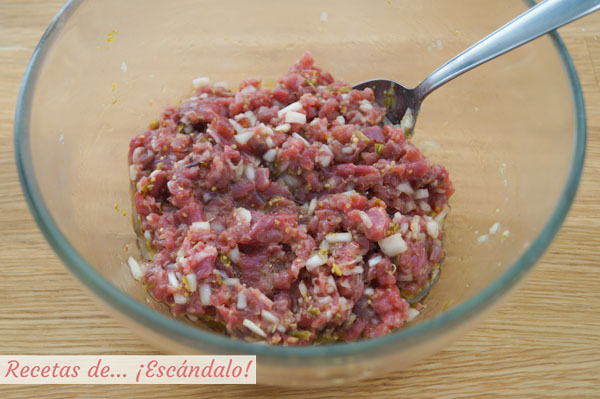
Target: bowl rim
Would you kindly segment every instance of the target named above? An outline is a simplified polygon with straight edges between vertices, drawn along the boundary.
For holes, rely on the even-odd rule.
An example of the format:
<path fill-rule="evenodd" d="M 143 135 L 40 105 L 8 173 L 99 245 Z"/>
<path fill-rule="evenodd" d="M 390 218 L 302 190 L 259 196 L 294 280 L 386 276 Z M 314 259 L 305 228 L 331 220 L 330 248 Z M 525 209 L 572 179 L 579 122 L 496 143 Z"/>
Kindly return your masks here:
<path fill-rule="evenodd" d="M 483 312 L 509 289 L 525 276 L 545 251 L 560 228 L 574 199 L 582 173 L 586 143 L 586 116 L 580 83 L 571 58 L 562 40 L 556 31 L 549 33 L 562 60 L 570 85 L 574 111 L 574 132 L 572 156 L 565 185 L 553 211 L 540 233 L 516 261 L 495 280 L 479 292 L 455 307 L 431 319 L 382 337 L 347 343 L 294 347 L 256 344 L 234 339 L 189 326 L 166 316 L 148 307 L 127 295 L 105 279 L 82 258 L 66 239 L 51 216 L 43 200 L 34 174 L 29 143 L 29 122 L 35 85 L 48 49 L 58 36 L 66 22 L 84 0 L 69 0 L 53 19 L 37 45 L 25 71 L 16 106 L 14 129 L 15 158 L 22 189 L 31 213 L 43 234 L 61 260 L 79 280 L 98 297 L 122 314 L 156 333 L 198 349 L 215 353 L 241 353 L 261 356 L 265 358 L 299 358 L 305 360 L 323 360 L 383 350 L 390 344 L 420 342 L 442 334 Z M 523 0 L 530 7 L 536 4 L 533 0 Z"/>

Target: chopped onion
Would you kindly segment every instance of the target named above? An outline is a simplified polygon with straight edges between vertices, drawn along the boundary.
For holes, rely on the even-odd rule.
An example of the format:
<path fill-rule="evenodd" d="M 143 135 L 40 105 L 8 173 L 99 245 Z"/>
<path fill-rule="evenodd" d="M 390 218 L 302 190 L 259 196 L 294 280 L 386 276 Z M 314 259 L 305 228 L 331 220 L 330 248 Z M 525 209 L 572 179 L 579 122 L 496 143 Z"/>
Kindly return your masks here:
<path fill-rule="evenodd" d="M 191 228 L 191 229 L 196 230 L 210 230 L 210 223 L 205 221 L 201 222 L 196 222 L 192 223 Z"/>
<path fill-rule="evenodd" d="M 255 170 L 253 166 L 251 164 L 246 167 L 245 174 L 246 178 L 251 181 L 254 181 L 255 177 Z"/>
<path fill-rule="evenodd" d="M 290 123 L 305 124 L 306 122 L 306 116 L 305 114 L 293 111 L 291 111 L 285 114 L 285 123 Z"/>
<path fill-rule="evenodd" d="M 363 294 L 369 297 L 373 295 L 374 293 L 374 289 L 370 287 L 366 287 L 368 288 L 365 288 L 363 293 L 365 293 Z"/>
<path fill-rule="evenodd" d="M 397 190 L 406 194 L 411 195 L 415 192 L 414 191 L 411 185 L 407 182 L 405 182 L 398 184 L 396 187 Z"/>
<path fill-rule="evenodd" d="M 326 287 L 327 293 L 331 293 L 335 292 L 337 287 L 334 279 L 332 275 L 329 275 L 327 279 L 327 282 Z"/>
<path fill-rule="evenodd" d="M 327 296 L 323 297 L 317 298 L 317 301 L 320 306 L 326 305 L 330 304 L 333 300 L 331 296 Z"/>
<path fill-rule="evenodd" d="M 371 220 L 367 214 L 363 211 L 359 211 L 359 215 L 363 223 L 367 229 L 371 228 L 373 225 L 372 221 Z"/>
<path fill-rule="evenodd" d="M 245 130 L 245 131 L 234 136 L 234 138 L 239 144 L 243 145 L 247 143 L 254 135 L 256 133 L 252 130 Z"/>
<path fill-rule="evenodd" d="M 383 253 L 388 256 L 392 257 L 404 252 L 408 249 L 407 245 L 403 238 L 401 234 L 397 233 L 390 236 L 379 241 L 378 243 Z"/>
<path fill-rule="evenodd" d="M 190 291 L 194 293 L 197 289 L 198 288 L 197 283 L 197 278 L 196 274 L 192 273 L 190 273 L 186 275 L 186 279 L 188 283 Z"/>
<path fill-rule="evenodd" d="M 236 133 L 240 134 L 244 132 L 246 129 L 242 126 L 235 120 L 233 119 L 229 119 L 229 121 L 235 129 Z M 240 115 L 236 115 L 235 119 L 236 118 L 241 115 L 242 116 L 244 115 L 242 114 L 238 114 Z"/>
<path fill-rule="evenodd" d="M 426 201 L 422 200 L 420 201 L 419 202 L 419 206 L 423 211 L 427 213 L 431 212 L 431 207 Z"/>
<path fill-rule="evenodd" d="M 244 94 L 256 92 L 256 87 L 252 86 L 253 85 L 249 85 L 245 87 L 240 91 L 240 92 Z"/>
<path fill-rule="evenodd" d="M 319 253 L 314 253 L 306 262 L 306 268 L 309 272 L 320 266 L 327 263 L 327 258 L 323 256 Z"/>
<path fill-rule="evenodd" d="M 211 287 L 207 284 L 200 284 L 199 289 L 199 291 L 200 301 L 203 306 L 207 306 L 210 305 L 211 291 Z"/>
<path fill-rule="evenodd" d="M 174 287 L 178 287 L 179 283 L 175 274 L 173 271 L 169 271 L 167 275 L 168 279 L 170 285 Z"/>
<path fill-rule="evenodd" d="M 271 137 L 267 137 L 265 141 L 268 147 L 271 148 L 274 146 L 274 143 L 272 138 Z"/>
<path fill-rule="evenodd" d="M 227 286 L 234 286 L 239 283 L 240 283 L 240 280 L 237 278 L 224 278 L 223 281 Z"/>
<path fill-rule="evenodd" d="M 276 157 L 277 151 L 276 149 L 271 149 L 267 151 L 266 151 L 263 156 L 263 159 L 268 162 L 274 162 Z"/>
<path fill-rule="evenodd" d="M 192 85 L 194 88 L 198 88 L 209 84 L 210 80 L 208 77 L 198 77 L 192 80 Z"/>
<path fill-rule="evenodd" d="M 224 227 L 221 223 L 217 221 L 213 221 L 211 224 L 211 228 L 217 232 L 219 233 L 223 232 L 225 228 Z"/>
<path fill-rule="evenodd" d="M 247 305 L 247 300 L 244 292 L 240 292 L 238 293 L 237 302 L 237 308 L 240 309 L 245 309 Z"/>
<path fill-rule="evenodd" d="M 303 137 L 297 133 L 293 133 L 292 136 L 293 137 L 294 137 L 301 140 L 308 148 L 310 145 L 310 143 Z"/>
<path fill-rule="evenodd" d="M 383 258 L 379 255 L 372 258 L 368 261 L 368 265 L 371 267 L 375 266 L 381 262 Z"/>
<path fill-rule="evenodd" d="M 240 259 L 240 252 L 237 246 L 236 246 L 228 252 L 228 256 L 231 260 L 232 262 L 236 264 L 239 263 Z"/>
<path fill-rule="evenodd" d="M 426 224 L 427 233 L 433 238 L 437 238 L 439 231 L 439 227 L 436 221 L 434 220 L 429 220 Z"/>
<path fill-rule="evenodd" d="M 332 233 L 325 236 L 326 240 L 330 243 L 336 243 L 351 242 L 352 240 L 352 234 L 348 232 L 345 232 L 341 233 Z"/>
<path fill-rule="evenodd" d="M 336 121 L 341 125 L 344 125 L 345 123 L 345 119 L 344 117 L 340 115 L 341 116 L 336 117 Z"/>
<path fill-rule="evenodd" d="M 409 308 L 407 322 L 410 322 L 414 320 L 420 313 L 417 309 L 411 308 Z"/>
<path fill-rule="evenodd" d="M 281 324 L 277 326 L 277 331 L 278 331 L 283 334 L 284 333 L 286 332 L 286 327 L 283 325 Z"/>
<path fill-rule="evenodd" d="M 139 280 L 143 277 L 145 273 L 144 272 L 137 261 L 132 257 L 129 257 L 127 261 L 134 279 Z"/>
<path fill-rule="evenodd" d="M 417 234 L 420 233 L 420 218 L 417 214 L 417 216 L 414 216 L 412 220 L 410 225 L 410 229 L 413 233 Z"/>
<path fill-rule="evenodd" d="M 352 154 L 354 152 L 354 148 L 353 148 L 350 146 L 344 146 L 341 150 L 342 153 L 346 155 Z"/>
<path fill-rule="evenodd" d="M 322 240 L 319 246 L 319 248 L 325 250 L 329 250 L 329 244 L 326 240 Z"/>
<path fill-rule="evenodd" d="M 414 126 L 414 121 L 413 112 L 411 108 L 407 108 L 407 109 L 401 121 L 400 126 L 404 133 L 410 133 L 412 130 Z"/>
<path fill-rule="evenodd" d="M 415 191 L 414 199 L 421 199 L 429 197 L 429 193 L 427 189 L 419 189 Z"/>
<path fill-rule="evenodd" d="M 229 86 L 227 81 L 218 81 L 220 82 L 215 82 L 214 85 L 216 87 L 221 87 L 227 89 Z"/>
<path fill-rule="evenodd" d="M 264 309 L 262 309 L 261 313 L 262 319 L 269 321 L 276 324 L 279 323 L 279 318 L 272 313 Z"/>
<path fill-rule="evenodd" d="M 301 181 L 295 176 L 288 174 L 286 174 L 282 176 L 282 178 L 287 185 L 295 189 L 300 187 L 301 185 Z"/>
<path fill-rule="evenodd" d="M 439 214 L 435 216 L 434 220 L 439 224 L 437 225 L 442 225 L 444 219 L 448 213 L 449 211 L 449 207 L 447 206 L 445 206 Z"/>
<path fill-rule="evenodd" d="M 316 208 L 317 203 L 317 199 L 315 198 L 313 198 L 310 202 L 307 212 L 308 215 L 312 215 L 314 212 Z"/>
<path fill-rule="evenodd" d="M 342 274 L 345 275 L 350 275 L 359 274 L 363 273 L 364 270 L 362 266 L 357 266 L 351 269 L 346 269 L 342 270 Z"/>
<path fill-rule="evenodd" d="M 234 213 L 236 218 L 243 222 L 250 223 L 252 219 L 252 215 L 250 211 L 242 207 L 239 207 L 234 209 Z"/>
<path fill-rule="evenodd" d="M 361 112 L 366 113 L 371 110 L 373 109 L 373 107 L 371 103 L 367 100 L 365 99 L 361 101 L 360 104 L 359 108 Z"/>
<path fill-rule="evenodd" d="M 130 165 L 129 170 L 129 174 L 130 180 L 135 181 L 137 178 L 137 173 L 135 165 Z"/>
<path fill-rule="evenodd" d="M 494 235 L 492 234 L 496 234 L 499 230 L 500 224 L 498 221 L 491 226 L 489 230 L 489 234 Z"/>
<path fill-rule="evenodd" d="M 187 303 L 187 299 L 184 295 L 177 293 L 173 295 L 174 302 L 177 304 L 185 304 Z"/>
<path fill-rule="evenodd" d="M 298 111 L 302 109 L 303 107 L 301 103 L 297 101 L 297 102 L 292 103 L 278 111 L 278 117 L 282 117 L 285 114 L 292 111 Z"/>
<path fill-rule="evenodd" d="M 288 123 L 283 123 L 285 124 L 278 125 L 275 129 L 275 131 L 279 132 L 284 133 L 288 132 L 291 128 L 291 125 Z"/>
<path fill-rule="evenodd" d="M 484 235 L 479 236 L 477 240 L 480 244 L 486 241 L 489 237 L 487 234 L 482 234 Z"/>
<path fill-rule="evenodd" d="M 244 319 L 242 324 L 247 328 L 256 334 L 264 338 L 268 337 L 267 336 L 265 332 L 257 325 L 253 322 L 248 319 Z"/>
<path fill-rule="evenodd" d="M 300 281 L 300 283 L 298 285 L 299 290 L 301 295 L 304 296 L 306 296 L 308 292 L 307 288 L 304 282 L 305 281 Z"/>

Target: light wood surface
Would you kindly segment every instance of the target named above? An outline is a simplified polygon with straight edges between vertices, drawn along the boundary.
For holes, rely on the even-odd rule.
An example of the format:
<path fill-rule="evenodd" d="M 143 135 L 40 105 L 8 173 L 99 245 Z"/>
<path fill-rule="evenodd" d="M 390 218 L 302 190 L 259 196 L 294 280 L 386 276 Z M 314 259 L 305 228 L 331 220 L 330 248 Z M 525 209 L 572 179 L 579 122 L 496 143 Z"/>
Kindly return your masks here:
<path fill-rule="evenodd" d="M 269 387 L 231 386 L 0 386 L 0 398 L 76 398 L 80 397 L 149 398 L 158 397 L 181 398 L 252 398 L 257 397 L 322 398 L 346 397 L 459 398 L 600 398 L 600 42 L 600 12 L 564 28 L 560 31 L 574 61 L 583 87 L 588 118 L 588 146 L 585 172 L 576 200 L 565 224 L 548 252 L 516 294 L 490 318 L 476 329 L 440 353 L 418 364 L 414 368 L 335 390 L 287 390 Z M 29 213 L 20 188 L 14 163 L 13 144 L 13 116 L 20 80 L 34 48 L 49 22 L 62 5 L 62 0 L 0 0 L 0 183 L 0 343 L 0 354 L 152 354 L 157 352 L 121 326 L 90 300 L 81 287 L 69 274 L 46 243 Z"/>

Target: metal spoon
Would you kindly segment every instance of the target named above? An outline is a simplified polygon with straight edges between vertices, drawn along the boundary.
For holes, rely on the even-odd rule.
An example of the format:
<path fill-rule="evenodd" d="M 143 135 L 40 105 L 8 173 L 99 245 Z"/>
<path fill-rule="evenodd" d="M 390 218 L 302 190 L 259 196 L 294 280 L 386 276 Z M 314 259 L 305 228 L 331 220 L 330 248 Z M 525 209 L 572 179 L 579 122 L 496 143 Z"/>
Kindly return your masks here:
<path fill-rule="evenodd" d="M 394 81 L 387 79 L 376 79 L 363 82 L 354 86 L 355 90 L 370 87 L 374 90 L 376 102 L 386 108 L 386 123 L 401 124 L 406 134 L 411 136 L 415 125 L 420 107 L 425 97 L 437 88 L 467 71 L 549 32 L 588 14 L 600 9 L 600 0 L 545 0 L 528 10 L 450 60 L 432 73 L 415 88 L 410 89 Z"/>

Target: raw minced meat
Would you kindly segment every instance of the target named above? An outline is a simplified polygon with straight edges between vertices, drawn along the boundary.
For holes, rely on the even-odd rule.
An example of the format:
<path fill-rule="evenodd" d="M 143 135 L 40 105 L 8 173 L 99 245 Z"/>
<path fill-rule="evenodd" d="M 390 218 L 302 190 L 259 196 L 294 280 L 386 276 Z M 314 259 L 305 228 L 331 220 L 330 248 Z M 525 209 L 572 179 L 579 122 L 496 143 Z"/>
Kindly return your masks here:
<path fill-rule="evenodd" d="M 155 299 L 168 303 L 174 313 L 221 323 L 228 335 L 249 340 L 263 340 L 273 344 L 294 345 L 377 337 L 390 333 L 415 316 L 407 300 L 426 286 L 443 257 L 441 225 L 448 210 L 447 201 L 454 190 L 445 167 L 431 164 L 398 126 L 383 125 L 385 110 L 375 103 L 372 89 L 355 90 L 315 66 L 313 58 L 307 52 L 272 89 L 262 88 L 259 79 L 244 80 L 236 93 L 210 84 L 207 79 L 195 79 L 195 92 L 177 107 L 166 107 L 159 119 L 150 123 L 149 129 L 130 140 L 129 160 L 138 230 L 152 252 L 152 259 L 139 262 L 137 273 Z"/>

